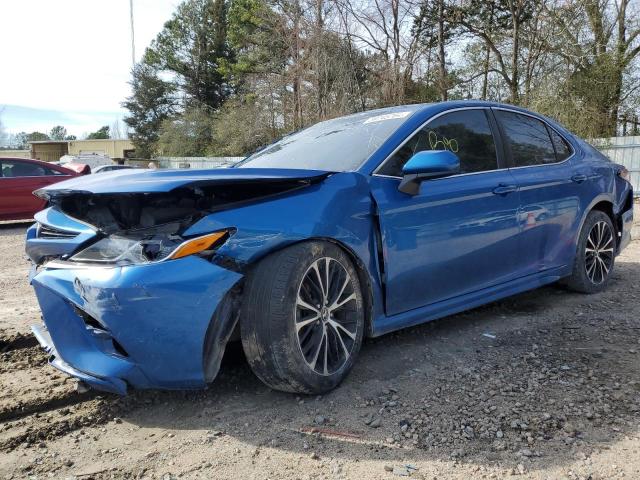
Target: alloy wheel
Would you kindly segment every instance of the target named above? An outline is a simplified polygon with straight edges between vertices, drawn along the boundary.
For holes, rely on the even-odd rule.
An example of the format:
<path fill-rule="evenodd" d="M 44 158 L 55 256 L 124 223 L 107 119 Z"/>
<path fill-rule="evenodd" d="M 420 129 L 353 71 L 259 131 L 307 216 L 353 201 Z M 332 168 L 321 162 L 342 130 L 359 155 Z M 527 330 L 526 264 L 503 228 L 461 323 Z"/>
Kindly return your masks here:
<path fill-rule="evenodd" d="M 354 282 L 347 270 L 341 263 L 331 257 L 323 257 L 314 261 L 304 274 L 298 289 L 296 305 L 295 324 L 298 343 L 306 363 L 316 373 L 327 376 L 339 370 L 349 359 L 357 338 L 357 322 L 355 315 L 353 302 L 357 302 L 357 297 Z"/>
<path fill-rule="evenodd" d="M 614 239 L 612 230 L 609 224 L 603 221 L 598 221 L 592 227 L 587 238 L 585 254 L 585 267 L 587 275 L 592 283 L 598 285 L 604 282 L 607 278 L 613 264 L 614 256 Z"/>

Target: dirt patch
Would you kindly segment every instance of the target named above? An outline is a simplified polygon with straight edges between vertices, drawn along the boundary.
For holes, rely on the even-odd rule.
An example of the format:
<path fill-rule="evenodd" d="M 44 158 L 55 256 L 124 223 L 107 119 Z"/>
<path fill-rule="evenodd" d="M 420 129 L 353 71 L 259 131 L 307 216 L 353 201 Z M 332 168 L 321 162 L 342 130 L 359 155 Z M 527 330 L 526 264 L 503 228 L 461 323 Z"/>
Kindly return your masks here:
<path fill-rule="evenodd" d="M 0 329 L 3 338 L 9 337 L 13 334 L 18 333 L 27 334 L 29 325 L 36 319 L 40 318 L 40 313 L 36 299 L 28 282 L 28 276 L 30 264 L 24 250 L 24 244 L 26 228 L 29 224 L 14 224 L 0 223 Z"/>
<path fill-rule="evenodd" d="M 136 392 L 125 398 L 91 392 L 77 394 L 74 382 L 46 365 L 46 355 L 29 341 L 27 326 L 40 318 L 32 292 L 25 286 L 27 265 L 20 262 L 22 229 L 2 230 L 1 283 L 15 286 L 15 294 L 4 291 L 0 306 L 0 477 L 109 478 L 267 478 L 290 479 L 350 478 L 501 478 L 512 475 L 535 479 L 582 479 L 640 478 L 640 242 L 633 242 L 618 260 L 609 290 L 588 297 L 554 287 L 547 287 L 451 317 L 366 342 L 353 372 L 337 390 L 321 397 L 297 396 L 271 391 L 252 375 L 237 345 L 231 346 L 216 381 L 205 392 Z"/>

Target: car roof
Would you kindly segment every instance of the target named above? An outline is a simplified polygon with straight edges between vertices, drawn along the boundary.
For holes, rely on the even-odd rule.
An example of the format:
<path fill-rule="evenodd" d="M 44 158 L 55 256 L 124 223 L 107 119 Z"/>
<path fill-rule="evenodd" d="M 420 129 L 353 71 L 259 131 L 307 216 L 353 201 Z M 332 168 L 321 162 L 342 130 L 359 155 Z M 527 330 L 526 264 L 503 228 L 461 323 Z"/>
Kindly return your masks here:
<path fill-rule="evenodd" d="M 0 156 L 0 161 L 4 160 L 19 161 L 36 164 L 49 166 L 54 165 L 53 163 L 39 160 L 35 159 L 30 159 L 18 157 L 6 157 Z"/>
<path fill-rule="evenodd" d="M 63 166 L 56 164 L 52 162 L 48 162 L 35 159 L 31 159 L 16 157 L 4 157 L 0 156 L 0 162 L 8 160 L 13 161 L 18 161 L 31 164 L 43 166 L 50 168 L 54 170 L 65 172 L 69 172 L 72 174 L 76 174 L 76 172 Z"/>
<path fill-rule="evenodd" d="M 413 112 L 377 150 L 364 162 L 357 169 L 360 173 L 371 174 L 392 152 L 399 143 L 433 116 L 450 110 L 462 108 L 505 108 L 531 115 L 547 122 L 572 137 L 570 133 L 554 120 L 532 111 L 513 105 L 496 102 L 480 100 L 454 100 L 442 102 L 415 104 L 367 111 L 367 114 L 378 115 L 409 108 Z"/>

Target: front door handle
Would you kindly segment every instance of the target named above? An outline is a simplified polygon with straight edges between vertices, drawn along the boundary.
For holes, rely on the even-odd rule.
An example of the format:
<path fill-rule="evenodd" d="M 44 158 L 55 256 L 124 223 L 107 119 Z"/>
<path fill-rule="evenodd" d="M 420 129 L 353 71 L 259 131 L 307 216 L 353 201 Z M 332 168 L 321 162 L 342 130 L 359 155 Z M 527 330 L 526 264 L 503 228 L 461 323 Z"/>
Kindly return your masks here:
<path fill-rule="evenodd" d="M 587 180 L 587 175 L 583 174 L 577 174 L 573 176 L 572 175 L 571 180 L 576 183 L 581 183 Z"/>
<path fill-rule="evenodd" d="M 513 185 L 501 184 L 500 185 L 496 187 L 491 191 L 495 194 L 500 195 L 506 195 L 510 193 L 515 192 L 517 189 L 517 185 Z"/>

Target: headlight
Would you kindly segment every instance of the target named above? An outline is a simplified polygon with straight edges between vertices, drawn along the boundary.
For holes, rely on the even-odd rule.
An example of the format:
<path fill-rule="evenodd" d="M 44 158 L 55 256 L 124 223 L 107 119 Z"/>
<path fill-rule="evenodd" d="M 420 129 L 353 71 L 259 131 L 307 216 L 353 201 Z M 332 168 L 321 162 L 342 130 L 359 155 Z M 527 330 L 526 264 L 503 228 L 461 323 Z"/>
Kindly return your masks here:
<path fill-rule="evenodd" d="M 200 254 L 214 250 L 227 240 L 231 232 L 227 230 L 217 232 L 184 241 L 181 237 L 173 235 L 160 235 L 147 239 L 133 239 L 114 235 L 102 239 L 71 257 L 71 261 L 87 263 L 98 263 L 120 265 L 143 264 L 178 258 L 195 254 Z"/>

